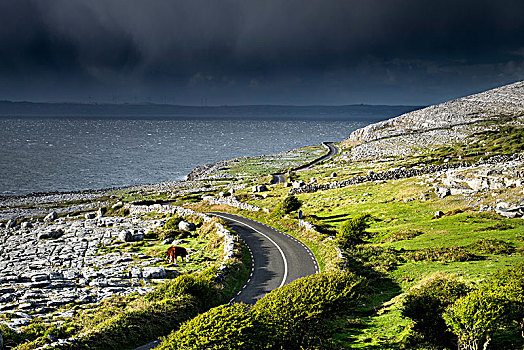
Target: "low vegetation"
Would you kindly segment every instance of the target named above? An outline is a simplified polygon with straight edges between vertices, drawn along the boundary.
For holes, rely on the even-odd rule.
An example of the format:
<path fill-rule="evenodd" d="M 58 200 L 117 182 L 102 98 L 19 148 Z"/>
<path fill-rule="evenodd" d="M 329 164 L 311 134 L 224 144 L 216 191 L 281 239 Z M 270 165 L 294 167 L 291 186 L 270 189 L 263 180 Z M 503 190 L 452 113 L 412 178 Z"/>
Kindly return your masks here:
<path fill-rule="evenodd" d="M 243 304 L 236 304 L 229 306 L 221 306 L 204 313 L 182 325 L 179 330 L 167 337 L 159 349 L 203 349 L 207 348 L 220 349 L 294 349 L 327 348 L 335 345 L 331 336 L 335 333 L 337 319 L 346 312 L 352 310 L 365 293 L 366 287 L 365 280 L 351 273 L 333 272 L 306 277 L 295 281 L 268 294 L 251 307 Z"/>
<path fill-rule="evenodd" d="M 280 217 L 284 215 L 289 214 L 293 212 L 298 210 L 302 206 L 302 202 L 299 201 L 296 196 L 292 195 L 290 195 L 285 197 L 282 201 L 275 209 L 272 213 L 273 218 L 274 217 Z"/>

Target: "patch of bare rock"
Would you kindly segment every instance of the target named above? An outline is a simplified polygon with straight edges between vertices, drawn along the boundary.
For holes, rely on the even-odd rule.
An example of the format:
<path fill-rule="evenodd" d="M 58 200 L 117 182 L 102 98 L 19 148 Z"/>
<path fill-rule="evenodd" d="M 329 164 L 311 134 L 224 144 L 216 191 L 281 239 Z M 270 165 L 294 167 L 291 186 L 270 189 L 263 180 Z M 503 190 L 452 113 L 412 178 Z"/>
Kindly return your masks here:
<path fill-rule="evenodd" d="M 55 218 L 57 213 L 50 213 L 47 220 L 19 225 L 8 224 L 0 229 L 0 313 L 12 314 L 7 325 L 15 329 L 29 323 L 32 318 L 53 315 L 59 307 L 70 303 L 83 304 L 95 303 L 115 295 L 123 295 L 135 292 L 143 294 L 152 289 L 149 285 L 151 279 L 166 278 L 165 268 L 154 265 L 163 259 L 154 258 L 140 253 L 113 253 L 101 254 L 99 247 L 122 244 L 121 240 L 122 234 L 128 235 L 135 240 L 142 240 L 145 232 L 163 224 L 161 220 L 140 220 L 136 218 L 110 217 L 96 217 L 90 220 L 79 216 L 69 220 Z"/>
<path fill-rule="evenodd" d="M 480 125 L 479 122 L 498 120 L 504 120 L 524 125 L 524 81 L 509 85 L 418 110 L 384 121 L 366 126 L 353 132 L 347 141 L 355 145 L 342 156 L 341 160 L 357 161 L 368 160 L 384 160 L 405 157 L 430 149 L 462 141 L 468 136 L 476 132 L 486 130 L 486 125 Z"/>

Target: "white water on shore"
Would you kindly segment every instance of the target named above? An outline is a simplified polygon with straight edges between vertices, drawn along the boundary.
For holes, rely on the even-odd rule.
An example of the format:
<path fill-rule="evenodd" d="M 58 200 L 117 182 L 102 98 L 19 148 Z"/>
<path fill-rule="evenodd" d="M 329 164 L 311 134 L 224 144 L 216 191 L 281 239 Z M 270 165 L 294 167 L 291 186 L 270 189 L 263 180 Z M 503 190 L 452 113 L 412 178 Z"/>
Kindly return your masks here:
<path fill-rule="evenodd" d="M 32 192 L 65 191 L 103 188 L 177 180 L 182 180 L 194 167 L 206 163 L 243 156 L 277 153 L 281 151 L 328 141 L 339 141 L 347 137 L 350 132 L 367 124 L 361 121 L 300 120 L 229 120 L 225 119 L 205 120 L 200 119 L 174 120 L 72 119 L 0 119 L 0 195 L 18 195 Z"/>

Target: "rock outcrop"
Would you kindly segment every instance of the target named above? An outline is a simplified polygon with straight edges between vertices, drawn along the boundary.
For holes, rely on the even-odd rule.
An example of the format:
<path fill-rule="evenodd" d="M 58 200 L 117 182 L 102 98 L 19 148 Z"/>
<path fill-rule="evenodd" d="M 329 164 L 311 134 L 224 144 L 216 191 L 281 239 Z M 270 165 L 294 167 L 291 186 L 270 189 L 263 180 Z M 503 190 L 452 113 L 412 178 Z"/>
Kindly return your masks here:
<path fill-rule="evenodd" d="M 464 141 L 466 137 L 476 132 L 486 130 L 486 126 L 479 122 L 498 120 L 512 121 L 514 123 L 524 124 L 524 81 L 509 85 L 418 110 L 384 121 L 366 126 L 353 132 L 347 141 L 354 146 L 339 159 L 344 160 L 358 161 L 367 160 L 383 160 L 406 157 L 442 146 Z"/>
<path fill-rule="evenodd" d="M 367 142 L 383 138 L 418 132 L 426 132 L 433 129 L 444 129 L 454 126 L 465 125 L 483 120 L 490 120 L 524 115 L 524 82 L 518 82 L 513 84 L 504 86 L 487 91 L 407 113 L 392 119 L 369 125 L 355 131 L 350 135 L 349 140 L 355 142 Z"/>

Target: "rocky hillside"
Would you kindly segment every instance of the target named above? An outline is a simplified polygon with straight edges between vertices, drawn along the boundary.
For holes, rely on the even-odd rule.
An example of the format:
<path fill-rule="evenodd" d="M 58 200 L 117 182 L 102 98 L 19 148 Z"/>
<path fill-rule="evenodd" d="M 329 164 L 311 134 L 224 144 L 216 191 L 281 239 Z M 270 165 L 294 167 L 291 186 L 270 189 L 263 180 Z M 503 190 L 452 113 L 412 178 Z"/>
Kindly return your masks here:
<path fill-rule="evenodd" d="M 356 145 L 346 157 L 353 160 L 399 157 L 404 157 L 425 150 L 455 143 L 476 132 L 486 129 L 486 125 L 479 126 L 479 123 L 496 120 L 505 123 L 522 123 L 524 114 L 524 81 L 512 84 L 418 110 L 384 121 L 366 126 L 353 132 L 346 143 Z"/>

